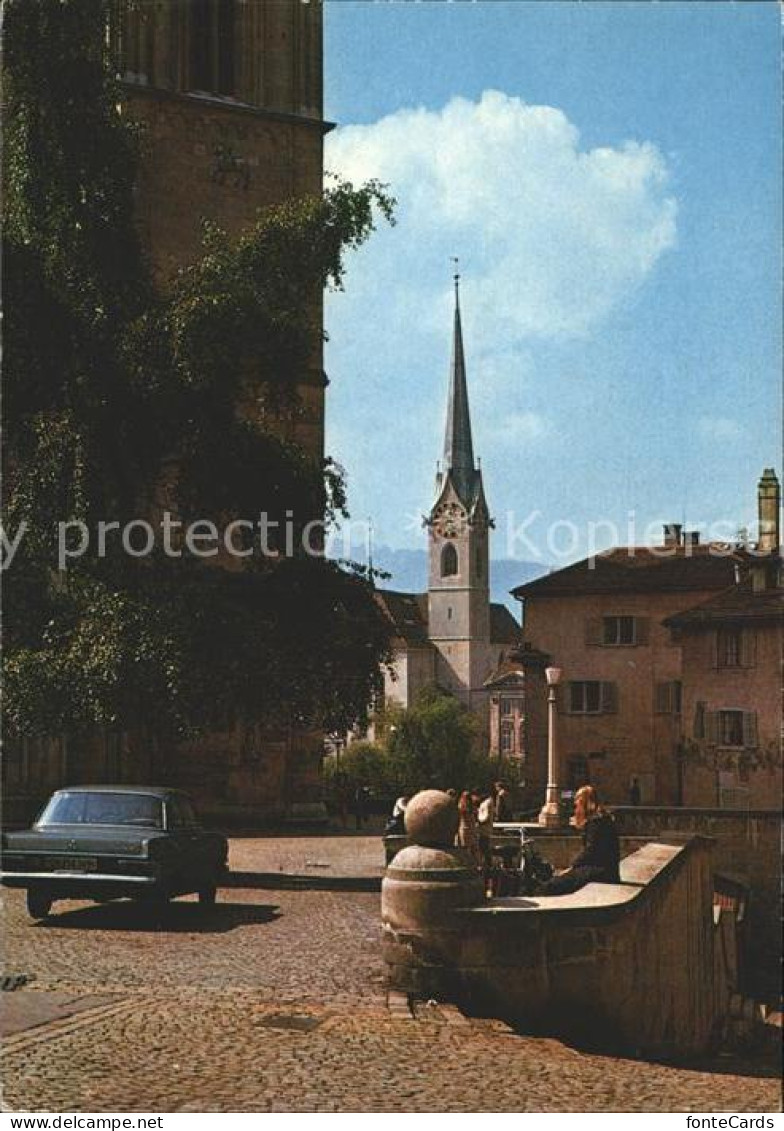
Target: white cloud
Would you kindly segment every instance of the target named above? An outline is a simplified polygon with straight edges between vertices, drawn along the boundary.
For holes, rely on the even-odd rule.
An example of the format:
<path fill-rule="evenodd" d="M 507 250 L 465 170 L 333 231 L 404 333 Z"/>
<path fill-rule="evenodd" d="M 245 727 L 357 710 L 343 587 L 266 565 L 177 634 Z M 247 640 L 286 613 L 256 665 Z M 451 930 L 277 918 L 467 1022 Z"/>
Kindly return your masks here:
<path fill-rule="evenodd" d="M 591 149 L 582 148 L 578 130 L 561 111 L 488 90 L 476 103 L 457 97 L 440 110 L 406 109 L 372 124 L 341 127 L 327 137 L 326 168 L 357 183 L 374 177 L 386 182 L 398 200 L 397 227 L 383 225 L 349 261 L 346 292 L 328 296 L 326 370 L 332 381 L 327 402 L 327 449 L 348 468 L 351 509 L 403 531 L 405 513 L 420 512 L 431 485 L 443 437 L 452 317 L 451 256 L 460 255 L 462 311 L 475 444 L 493 491 L 491 506 L 513 506 L 511 479 L 500 470 L 521 462 L 527 447 L 556 441 L 560 431 L 558 400 L 543 374 L 563 373 L 563 382 L 581 383 L 572 351 L 637 292 L 676 238 L 676 205 L 669 187 L 667 164 L 655 145 L 646 142 Z"/>
<path fill-rule="evenodd" d="M 551 436 L 553 431 L 550 421 L 539 413 L 528 411 L 506 413 L 499 413 L 490 428 L 483 429 L 483 439 L 491 442 L 493 447 L 503 444 L 512 445 L 540 440 Z"/>
<path fill-rule="evenodd" d="M 736 440 L 744 436 L 744 429 L 735 419 L 725 417 L 704 416 L 698 420 L 697 425 L 698 432 L 703 439 L 720 442 Z"/>
<path fill-rule="evenodd" d="M 393 290 L 399 311 L 434 320 L 430 328 L 442 327 L 450 255 L 460 255 L 464 277 L 466 328 L 484 350 L 493 338 L 506 346 L 530 336 L 560 337 L 587 334 L 643 283 L 664 251 L 675 245 L 677 205 L 668 190 L 668 170 L 660 151 L 651 143 L 626 142 L 614 148 L 582 149 L 578 130 L 558 108 L 532 106 L 497 91 L 486 91 L 477 103 L 455 97 L 442 110 L 403 109 L 371 125 L 346 126 L 327 138 L 327 168 L 357 182 L 374 176 L 389 183 L 399 202 L 397 229 L 373 238 L 350 285 L 377 287 L 379 294 Z"/>

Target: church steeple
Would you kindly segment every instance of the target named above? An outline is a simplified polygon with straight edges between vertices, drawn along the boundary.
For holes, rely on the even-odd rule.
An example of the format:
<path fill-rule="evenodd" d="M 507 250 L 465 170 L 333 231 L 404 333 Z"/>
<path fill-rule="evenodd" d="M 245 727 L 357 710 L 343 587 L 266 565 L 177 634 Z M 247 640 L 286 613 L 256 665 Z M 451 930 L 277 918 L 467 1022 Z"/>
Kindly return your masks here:
<path fill-rule="evenodd" d="M 455 305 L 450 377 L 443 459 L 443 471 L 445 476 L 450 476 L 458 493 L 465 505 L 470 506 L 474 499 L 477 487 L 477 473 L 474 462 L 473 448 L 459 298 L 459 273 L 454 275 L 455 295 Z"/>
<path fill-rule="evenodd" d="M 483 683 L 490 669 L 489 534 L 492 525 L 483 491 L 481 470 L 475 465 L 468 398 L 459 295 L 459 277 L 456 273 L 454 320 L 449 392 L 443 461 L 436 478 L 436 498 L 426 523 L 429 534 L 428 635 L 437 652 L 436 681 L 460 696 L 469 706 L 484 696 Z"/>

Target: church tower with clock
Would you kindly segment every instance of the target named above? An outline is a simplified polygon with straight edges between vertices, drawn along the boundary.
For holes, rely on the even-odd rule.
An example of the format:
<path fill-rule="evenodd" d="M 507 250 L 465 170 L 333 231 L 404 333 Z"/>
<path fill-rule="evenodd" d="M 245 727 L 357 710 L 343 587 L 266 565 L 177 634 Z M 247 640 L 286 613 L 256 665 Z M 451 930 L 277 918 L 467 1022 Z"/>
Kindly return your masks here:
<path fill-rule="evenodd" d="M 405 592 L 379 587 L 376 597 L 393 624 L 393 667 L 385 674 L 384 700 L 407 708 L 415 704 L 420 693 L 434 686 L 455 695 L 484 723 L 484 749 L 490 748 L 490 704 L 492 679 L 507 655 L 521 644 L 519 625 L 506 605 L 490 600 L 489 536 L 493 525 L 485 496 L 481 468 L 475 463 L 469 405 L 460 306 L 459 279 L 456 275 L 454 322 L 444 449 L 437 473 L 433 506 L 424 520 L 428 538 L 428 580 L 426 592 Z"/>
<path fill-rule="evenodd" d="M 471 708 L 479 707 L 486 697 L 483 686 L 492 663 L 489 585 L 489 533 L 493 524 L 484 494 L 481 468 L 475 464 L 473 448 L 459 298 L 459 278 L 456 274 L 454 324 L 446 425 L 443 456 L 436 478 L 436 498 L 426 522 L 429 536 L 428 623 L 430 640 L 436 651 L 436 679 L 438 684 L 458 695 Z"/>

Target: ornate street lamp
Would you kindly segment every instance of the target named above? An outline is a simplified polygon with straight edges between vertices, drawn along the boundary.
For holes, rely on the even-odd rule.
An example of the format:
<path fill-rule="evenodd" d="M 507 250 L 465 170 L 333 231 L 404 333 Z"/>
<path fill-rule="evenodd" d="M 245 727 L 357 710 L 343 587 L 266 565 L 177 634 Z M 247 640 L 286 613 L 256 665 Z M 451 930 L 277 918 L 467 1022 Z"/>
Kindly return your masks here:
<path fill-rule="evenodd" d="M 554 828 L 561 826 L 560 792 L 558 781 L 557 755 L 555 730 L 556 722 L 556 690 L 562 679 L 562 669 L 555 667 L 549 667 L 544 670 L 548 688 L 548 780 L 545 803 L 539 814 L 538 822 L 541 826 Z"/>

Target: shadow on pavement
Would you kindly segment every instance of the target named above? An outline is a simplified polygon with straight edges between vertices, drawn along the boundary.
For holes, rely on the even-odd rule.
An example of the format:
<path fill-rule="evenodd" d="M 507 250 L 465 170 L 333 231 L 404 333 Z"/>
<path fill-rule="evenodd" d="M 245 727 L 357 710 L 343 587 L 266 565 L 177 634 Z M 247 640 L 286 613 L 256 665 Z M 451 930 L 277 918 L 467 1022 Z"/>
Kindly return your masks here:
<path fill-rule="evenodd" d="M 587 1031 L 567 1033 L 552 1031 L 546 1027 L 530 1026 L 511 1021 L 510 1027 L 516 1035 L 524 1039 L 531 1036 L 548 1037 L 559 1041 L 577 1052 L 618 1061 L 657 1063 L 670 1067 L 715 1075 L 727 1075 L 760 1079 L 779 1078 L 781 1074 L 781 1054 L 778 1048 L 761 1041 L 738 1050 L 718 1049 L 712 1053 L 694 1057 L 661 1058 L 649 1057 L 631 1052 L 627 1047 L 616 1045 L 609 1033 L 599 1034 Z"/>
<path fill-rule="evenodd" d="M 221 881 L 224 888 L 283 890 L 320 890 L 366 892 L 379 892 L 381 888 L 381 874 L 347 876 L 343 875 L 315 874 L 296 874 L 281 872 L 259 872 L 233 871 Z"/>
<path fill-rule="evenodd" d="M 221 902 L 207 908 L 194 901 L 186 902 L 173 901 L 164 907 L 148 906 L 130 901 L 119 901 L 98 905 L 92 905 L 58 913 L 56 905 L 49 917 L 36 925 L 37 929 L 69 929 L 115 931 L 149 931 L 169 933 L 199 933 L 212 934 L 223 933 L 245 925 L 270 923 L 281 916 L 276 905 Z"/>

